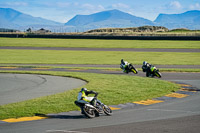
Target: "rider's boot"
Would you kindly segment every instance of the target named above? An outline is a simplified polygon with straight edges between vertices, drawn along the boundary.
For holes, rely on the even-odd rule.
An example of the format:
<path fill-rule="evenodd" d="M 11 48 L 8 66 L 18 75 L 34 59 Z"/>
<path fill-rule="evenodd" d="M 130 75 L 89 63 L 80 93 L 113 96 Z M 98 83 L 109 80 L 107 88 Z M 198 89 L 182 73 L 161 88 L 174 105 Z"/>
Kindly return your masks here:
<path fill-rule="evenodd" d="M 81 114 L 85 114 L 83 110 L 83 107 L 81 107 Z"/>

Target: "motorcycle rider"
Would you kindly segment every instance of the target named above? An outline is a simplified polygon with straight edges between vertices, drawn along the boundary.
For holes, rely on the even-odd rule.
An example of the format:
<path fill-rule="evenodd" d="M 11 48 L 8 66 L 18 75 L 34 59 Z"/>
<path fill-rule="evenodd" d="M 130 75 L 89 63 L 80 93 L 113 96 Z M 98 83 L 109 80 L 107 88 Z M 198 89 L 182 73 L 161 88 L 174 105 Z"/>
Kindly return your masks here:
<path fill-rule="evenodd" d="M 96 107 L 97 98 L 96 98 L 98 94 L 97 92 L 90 90 L 92 91 L 88 91 L 87 88 L 82 88 L 80 92 L 79 91 L 77 99 L 79 100 L 83 100 L 90 103 L 94 106 Z M 95 94 L 95 96 L 93 97 L 88 97 L 89 94 Z M 83 114 L 83 110 L 81 107 L 81 111 Z"/>
<path fill-rule="evenodd" d="M 120 68 L 124 70 L 123 71 L 124 73 L 128 73 L 128 65 L 131 63 L 127 63 L 129 62 L 123 60 L 122 58 L 121 61 Z"/>
<path fill-rule="evenodd" d="M 144 60 L 142 68 L 143 72 L 146 72 L 146 77 L 153 76 L 153 72 L 151 72 L 151 67 L 154 66 L 149 63 L 145 61 Z"/>

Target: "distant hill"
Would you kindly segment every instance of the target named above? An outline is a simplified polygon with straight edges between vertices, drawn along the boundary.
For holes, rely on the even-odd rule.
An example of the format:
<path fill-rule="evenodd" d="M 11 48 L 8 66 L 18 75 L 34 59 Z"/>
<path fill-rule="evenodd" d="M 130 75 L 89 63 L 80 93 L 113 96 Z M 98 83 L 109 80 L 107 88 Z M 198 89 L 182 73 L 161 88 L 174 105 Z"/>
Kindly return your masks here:
<path fill-rule="evenodd" d="M 159 26 L 142 26 L 140 27 L 123 28 L 103 28 L 90 30 L 84 33 L 129 33 L 133 32 L 131 33 L 137 32 L 141 32 L 139 33 L 144 32 L 142 33 L 147 32 L 165 32 L 169 31 L 167 28 Z"/>
<path fill-rule="evenodd" d="M 154 25 L 154 22 L 151 21 L 143 18 L 134 16 L 130 14 L 117 10 L 108 10 L 110 11 L 105 11 L 89 15 L 78 15 L 73 18 L 66 23 L 65 25 L 68 26 L 73 26 L 80 27 L 84 26 L 86 28 L 94 29 L 98 28 L 113 27 L 135 27 L 147 25 Z"/>
<path fill-rule="evenodd" d="M 178 14 L 160 14 L 156 19 L 154 22 L 161 26 L 162 26 L 166 27 L 170 29 L 181 28 L 186 28 L 195 30 L 196 29 L 200 29 L 200 11 L 196 10 L 191 10 L 193 11 L 188 11 L 184 13 Z"/>
<path fill-rule="evenodd" d="M 62 24 L 60 23 L 49 20 L 38 17 L 34 17 L 20 12 L 12 9 L 10 8 L 0 8 L 0 28 L 16 28 L 18 29 L 20 27 L 34 27 L 32 26 L 36 27 L 39 26 L 37 27 L 46 26 L 57 26 Z"/>

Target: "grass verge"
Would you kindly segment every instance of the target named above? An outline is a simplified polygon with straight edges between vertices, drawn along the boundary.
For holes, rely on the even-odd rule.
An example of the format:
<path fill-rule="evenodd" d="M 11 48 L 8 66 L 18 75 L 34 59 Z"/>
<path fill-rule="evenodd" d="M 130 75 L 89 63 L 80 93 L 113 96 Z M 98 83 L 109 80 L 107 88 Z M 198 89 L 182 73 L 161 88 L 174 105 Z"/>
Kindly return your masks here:
<path fill-rule="evenodd" d="M 86 87 L 90 90 L 94 90 L 99 92 L 99 99 L 104 103 L 109 105 L 113 105 L 130 102 L 149 99 L 159 97 L 167 94 L 173 91 L 175 91 L 180 87 L 175 84 L 169 82 L 156 79 L 145 78 L 134 76 L 115 75 L 101 74 L 86 73 L 70 72 L 63 72 L 41 71 L 12 71 L 0 71 L 1 72 L 19 73 L 44 74 L 60 76 L 71 77 L 79 78 L 88 81 L 88 84 L 82 87 Z M 54 113 L 65 112 L 73 110 L 77 110 L 79 109 L 74 103 L 74 102 L 81 87 L 69 91 L 48 96 L 36 98 L 36 99 L 29 100 L 22 102 L 14 103 L 0 106 L 0 119 L 13 118 L 28 116 L 33 116 L 37 113 L 43 114 Z"/>
<path fill-rule="evenodd" d="M 25 38 L 0 38 L 0 47 L 3 46 L 15 46 L 19 47 L 23 46 L 30 47 L 72 47 L 91 48 L 175 48 L 194 49 L 200 49 L 200 41 L 179 41 L 153 40 L 154 41 L 146 40 L 108 40 L 88 39 L 53 39 Z"/>
<path fill-rule="evenodd" d="M 0 50 L 0 59 L 1 57 L 0 63 L 8 63 L 37 64 L 41 64 L 41 62 L 44 64 L 120 64 L 120 61 L 122 58 L 131 62 L 134 64 L 142 64 L 143 61 L 146 61 L 156 65 L 156 64 L 175 65 L 200 65 L 200 62 L 197 61 L 200 60 L 200 53 L 192 53 L 186 52 L 188 53 L 170 52 L 132 52 L 110 51 L 65 51 L 59 50 L 61 51 L 49 50 Z"/>

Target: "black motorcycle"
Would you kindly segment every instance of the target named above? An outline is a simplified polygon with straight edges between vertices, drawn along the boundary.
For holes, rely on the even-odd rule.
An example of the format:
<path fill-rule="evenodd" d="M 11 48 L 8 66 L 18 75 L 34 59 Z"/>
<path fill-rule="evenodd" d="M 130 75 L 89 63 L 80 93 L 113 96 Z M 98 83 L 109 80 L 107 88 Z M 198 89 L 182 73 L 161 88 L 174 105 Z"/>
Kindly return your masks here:
<path fill-rule="evenodd" d="M 152 77 L 157 76 L 155 77 L 161 78 L 162 76 L 160 72 L 159 73 L 159 68 L 158 70 L 155 66 L 151 65 L 153 66 L 147 67 L 143 66 L 142 68 L 144 73 L 145 71 L 146 73 L 146 77 Z"/>
<path fill-rule="evenodd" d="M 97 99 L 96 106 L 94 106 L 90 103 L 83 100 L 79 100 L 75 101 L 75 104 L 81 108 L 82 110 L 82 112 L 86 117 L 91 118 L 97 117 L 104 113 L 107 115 L 112 115 L 112 110 L 108 106 L 103 104 L 102 102 L 101 104 L 101 101 Z"/>
<path fill-rule="evenodd" d="M 152 77 L 157 76 L 155 77 L 161 78 L 162 76 L 160 72 L 159 73 L 159 68 L 158 70 L 155 66 L 151 66 L 150 70 L 152 74 Z"/>

